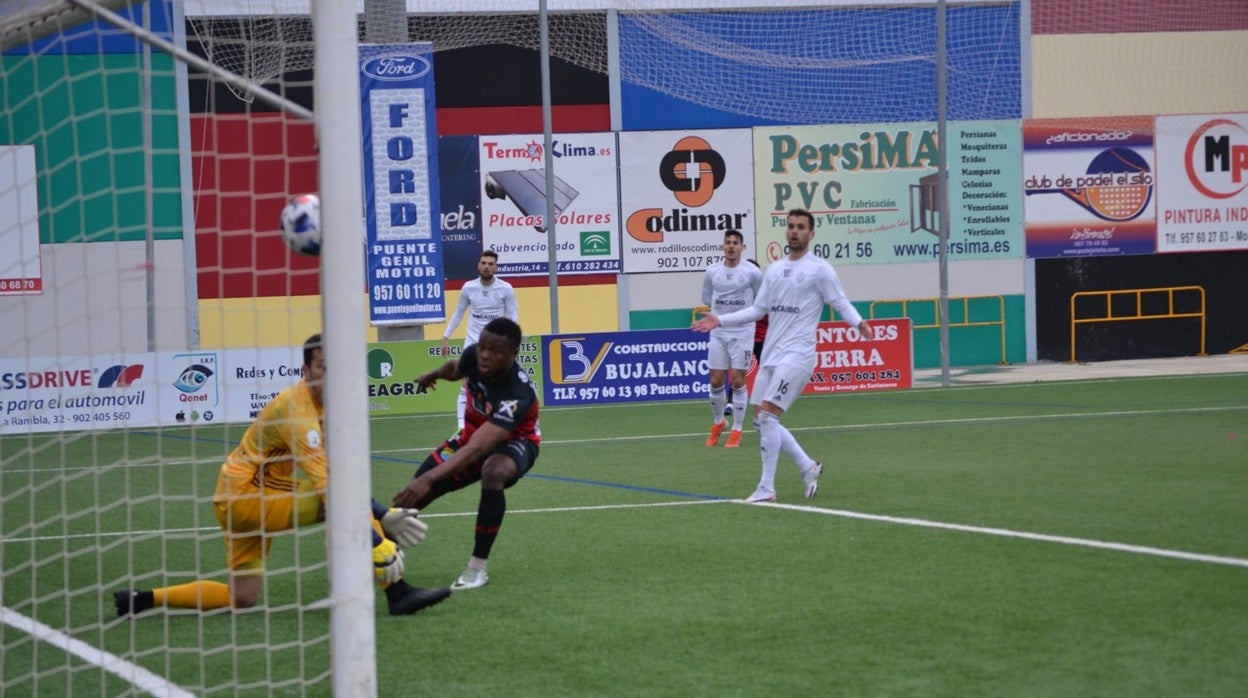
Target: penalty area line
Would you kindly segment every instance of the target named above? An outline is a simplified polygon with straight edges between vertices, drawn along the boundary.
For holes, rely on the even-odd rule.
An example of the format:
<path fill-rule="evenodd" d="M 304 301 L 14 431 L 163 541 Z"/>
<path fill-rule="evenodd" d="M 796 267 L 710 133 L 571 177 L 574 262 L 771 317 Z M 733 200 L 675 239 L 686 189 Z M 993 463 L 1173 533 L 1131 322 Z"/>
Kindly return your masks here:
<path fill-rule="evenodd" d="M 873 514 L 800 505 L 777 503 L 747 503 L 742 500 L 732 500 L 737 503 L 854 519 L 917 527 L 939 529 L 1026 540 L 1168 558 L 1194 562 L 1248 568 L 1248 559 L 1197 553 L 1091 539 L 1036 533 L 1024 531 L 950 523 L 921 519 Z"/>
<path fill-rule="evenodd" d="M 61 649 L 126 681 L 152 695 L 173 698 L 194 698 L 194 694 L 141 667 L 110 653 L 73 638 L 53 628 L 6 607 L 0 607 L 0 622 L 15 629 Z"/>

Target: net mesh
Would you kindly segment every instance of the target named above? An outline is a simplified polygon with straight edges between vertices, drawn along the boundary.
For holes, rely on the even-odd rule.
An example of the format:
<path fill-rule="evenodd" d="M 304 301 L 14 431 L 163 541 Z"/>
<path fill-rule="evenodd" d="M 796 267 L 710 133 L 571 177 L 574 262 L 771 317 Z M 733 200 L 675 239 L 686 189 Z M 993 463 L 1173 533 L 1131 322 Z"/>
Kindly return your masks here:
<path fill-rule="evenodd" d="M 615 4 L 620 13 L 620 81 L 683 101 L 771 123 L 852 123 L 884 119 L 902 121 L 934 118 L 936 112 L 935 67 L 937 38 L 934 6 L 918 7 L 800 9 L 781 7 L 745 11 L 655 12 L 651 3 L 621 1 Z M 1019 3 L 951 4 L 947 13 L 951 118 L 968 119 L 1019 115 Z M 305 18 L 293 15 L 258 17 L 190 17 L 190 26 L 213 62 L 263 83 L 287 71 L 305 70 L 311 66 L 310 27 Z M 493 14 L 486 3 L 459 14 L 407 14 L 407 40 L 432 42 L 435 52 L 499 44 L 538 50 L 541 41 L 536 12 Z M 549 16 L 550 55 L 590 71 L 607 73 L 606 12 L 552 12 Z M 367 41 L 370 26 L 389 26 L 402 21 L 390 6 L 366 17 L 360 31 Z"/>
<path fill-rule="evenodd" d="M 300 529 L 275 540 L 259 605 L 252 611 L 163 609 L 134 620 L 118 617 L 114 592 L 228 579 L 222 535 L 212 506 L 218 471 L 255 411 L 278 389 L 293 382 L 302 359 L 294 346 L 320 325 L 315 263 L 291 257 L 277 232 L 278 213 L 289 195 L 315 189 L 316 159 L 311 127 L 274 114 L 246 126 L 186 113 L 179 94 L 184 78 L 172 56 L 141 44 L 127 31 L 96 22 L 64 24 L 54 4 L 43 22 L 10 23 L 12 2 L 0 8 L 6 48 L 0 59 L 0 320 L 7 329 L 0 335 L 0 623 L 0 693 L 7 695 L 326 695 L 330 662 L 329 615 L 307 607 L 328 594 L 327 556 L 323 526 Z M 171 41 L 179 32 L 172 5 L 111 3 L 134 25 Z M 236 362 L 283 372 L 278 382 L 244 379 L 241 393 L 226 392 L 222 369 Z M 275 78 L 281 92 L 308 87 L 308 82 Z"/>
<path fill-rule="evenodd" d="M 320 326 L 316 263 L 289 254 L 275 231 L 279 211 L 289 196 L 316 188 L 315 140 L 310 125 L 276 113 L 251 113 L 254 95 L 198 70 L 189 71 L 190 123 L 179 122 L 178 71 L 170 56 L 146 50 L 118 29 L 60 22 L 64 3 L 0 0 L 0 62 L 0 379 L 0 546 L 4 630 L 0 654 L 0 691 L 6 695 L 326 694 L 329 660 L 327 616 L 305 608 L 327 589 L 323 532 L 302 531 L 276 544 L 261 610 L 248 614 L 176 612 L 134 623 L 116 620 L 112 594 L 117 588 L 166 586 L 202 577 L 225 578 L 220 533 L 211 503 L 219 466 L 254 412 L 279 386 L 259 382 L 243 397 L 242 418 L 224 426 L 199 403 L 168 396 L 178 371 L 228 350 L 254 353 L 254 363 L 285 368 L 300 362 L 292 346 Z M 624 86 L 765 125 L 929 121 L 936 115 L 936 9 L 926 4 L 762 6 L 751 10 L 657 11 L 653 2 L 619 1 L 619 77 Z M 1117 129 L 1140 124 L 1132 115 L 1246 110 L 1248 82 L 1234 79 L 1248 63 L 1248 3 L 1238 0 L 1151 3 L 1147 12 L 1121 14 L 1111 2 L 1032 1 L 1032 65 L 1022 66 L 1020 2 L 950 3 L 948 15 L 950 119 L 1018 118 L 1024 113 L 1021 74 L 1030 71 L 1036 117 L 1105 116 L 1089 128 Z M 185 36 L 190 51 L 299 103 L 311 105 L 312 34 L 306 7 L 280 0 L 186 3 Z M 536 2 L 438 2 L 439 12 L 416 12 L 435 3 L 369 3 L 358 30 L 364 41 L 423 40 L 442 53 L 492 45 L 540 47 Z M 603 2 L 550 14 L 550 53 L 568 64 L 606 75 L 610 56 Z M 172 39 L 174 17 L 153 17 L 151 4 L 127 12 L 121 0 L 105 4 Z"/>

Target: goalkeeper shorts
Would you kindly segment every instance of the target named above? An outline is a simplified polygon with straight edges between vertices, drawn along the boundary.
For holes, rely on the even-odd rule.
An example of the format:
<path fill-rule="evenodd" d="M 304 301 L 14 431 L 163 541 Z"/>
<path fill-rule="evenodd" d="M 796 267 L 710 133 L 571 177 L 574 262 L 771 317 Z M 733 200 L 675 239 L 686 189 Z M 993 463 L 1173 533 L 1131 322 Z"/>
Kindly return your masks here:
<path fill-rule="evenodd" d="M 227 567 L 231 572 L 262 571 L 272 542 L 272 534 L 293 529 L 297 526 L 310 525 L 324 519 L 322 499 L 307 480 L 299 480 L 298 492 L 259 490 L 252 494 L 237 494 L 224 501 L 215 503 L 216 516 L 225 535 Z"/>

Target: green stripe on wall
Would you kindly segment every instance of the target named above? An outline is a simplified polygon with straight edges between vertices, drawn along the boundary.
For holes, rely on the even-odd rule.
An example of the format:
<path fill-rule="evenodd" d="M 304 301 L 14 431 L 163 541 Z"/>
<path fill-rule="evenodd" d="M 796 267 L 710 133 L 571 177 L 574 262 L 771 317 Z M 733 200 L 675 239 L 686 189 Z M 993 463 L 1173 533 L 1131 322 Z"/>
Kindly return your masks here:
<path fill-rule="evenodd" d="M 1000 303 L 995 297 L 970 299 L 965 305 L 956 299 L 950 300 L 950 365 L 955 366 L 1002 364 L 1002 330 L 1000 325 L 958 326 L 962 323 L 990 323 L 1000 319 Z M 922 327 L 939 324 L 932 303 L 917 302 L 907 305 L 906 312 L 916 327 L 913 333 L 915 368 L 936 368 L 941 365 L 939 327 Z M 1006 363 L 1024 363 L 1026 359 L 1025 328 L 1025 298 L 1021 295 L 1003 295 L 1005 330 L 1004 340 Z M 677 329 L 689 326 L 693 308 L 630 311 L 630 327 L 634 330 Z M 900 303 L 880 303 L 876 308 L 877 317 L 901 317 Z M 854 305 L 865 317 L 869 312 L 869 302 L 859 302 Z M 830 311 L 825 305 L 823 319 L 830 319 Z"/>
<path fill-rule="evenodd" d="M 4 88 L 0 93 L 0 143 L 35 146 L 39 173 L 40 243 L 143 241 L 147 234 L 147 171 L 143 129 L 146 117 L 141 104 L 141 56 L 120 54 L 94 55 L 6 56 L 2 57 Z M 151 54 L 151 196 L 153 235 L 157 240 L 182 239 L 180 167 L 173 59 L 163 53 Z"/>

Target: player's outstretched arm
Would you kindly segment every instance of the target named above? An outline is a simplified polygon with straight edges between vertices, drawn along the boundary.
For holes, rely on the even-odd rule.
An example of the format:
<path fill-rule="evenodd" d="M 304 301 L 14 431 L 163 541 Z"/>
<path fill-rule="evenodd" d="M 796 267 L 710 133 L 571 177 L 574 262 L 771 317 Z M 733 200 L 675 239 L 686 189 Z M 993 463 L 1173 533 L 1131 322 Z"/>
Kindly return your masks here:
<path fill-rule="evenodd" d="M 720 326 L 720 318 L 714 313 L 708 313 L 691 324 L 691 329 L 697 332 L 708 332 Z"/>
<path fill-rule="evenodd" d="M 424 541 L 427 536 L 428 525 L 418 518 L 419 510 L 411 508 L 389 508 L 373 498 L 372 503 L 373 515 L 383 530 L 386 537 L 394 541 L 401 547 L 412 547 Z"/>
<path fill-rule="evenodd" d="M 426 390 L 432 388 L 436 388 L 436 383 L 439 379 L 448 381 L 461 380 L 463 377 L 459 370 L 459 359 L 452 359 L 447 361 L 437 368 L 419 376 L 416 380 L 419 387 Z"/>

